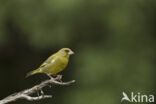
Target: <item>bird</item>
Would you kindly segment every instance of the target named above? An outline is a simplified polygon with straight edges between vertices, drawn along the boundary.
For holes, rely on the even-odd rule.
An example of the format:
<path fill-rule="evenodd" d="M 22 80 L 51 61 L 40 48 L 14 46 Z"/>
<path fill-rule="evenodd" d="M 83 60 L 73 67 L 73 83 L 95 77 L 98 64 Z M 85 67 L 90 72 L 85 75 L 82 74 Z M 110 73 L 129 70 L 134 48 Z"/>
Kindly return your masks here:
<path fill-rule="evenodd" d="M 42 73 L 46 74 L 46 75 L 52 79 L 54 77 L 51 77 L 57 75 L 57 74 L 65 69 L 68 64 L 69 60 L 69 57 L 73 54 L 75 53 L 69 48 L 63 48 L 61 49 L 57 52 L 53 54 L 38 67 L 40 68 L 36 68 L 38 69 L 32 71 L 28 73 L 27 73 L 26 77 L 28 77 L 35 74 Z"/>

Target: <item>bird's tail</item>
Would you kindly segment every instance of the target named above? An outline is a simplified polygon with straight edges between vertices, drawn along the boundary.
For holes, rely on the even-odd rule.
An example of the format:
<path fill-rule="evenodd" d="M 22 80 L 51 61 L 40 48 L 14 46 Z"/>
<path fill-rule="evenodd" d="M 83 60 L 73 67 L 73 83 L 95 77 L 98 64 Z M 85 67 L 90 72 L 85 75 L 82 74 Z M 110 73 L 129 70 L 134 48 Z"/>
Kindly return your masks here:
<path fill-rule="evenodd" d="M 30 72 L 27 73 L 26 78 L 30 76 L 35 74 L 40 73 L 40 70 L 36 69 L 37 70 L 34 70 Z"/>

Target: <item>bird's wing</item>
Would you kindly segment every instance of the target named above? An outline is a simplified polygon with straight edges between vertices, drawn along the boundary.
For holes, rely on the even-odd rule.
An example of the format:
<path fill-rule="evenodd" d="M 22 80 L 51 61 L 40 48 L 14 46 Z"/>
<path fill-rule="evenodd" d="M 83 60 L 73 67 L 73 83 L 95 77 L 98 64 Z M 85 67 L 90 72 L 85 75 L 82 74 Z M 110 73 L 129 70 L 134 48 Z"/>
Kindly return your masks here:
<path fill-rule="evenodd" d="M 43 62 L 39 68 L 42 68 L 53 62 L 56 56 L 56 54 L 53 54 L 53 55 L 48 58 L 48 59 Z"/>

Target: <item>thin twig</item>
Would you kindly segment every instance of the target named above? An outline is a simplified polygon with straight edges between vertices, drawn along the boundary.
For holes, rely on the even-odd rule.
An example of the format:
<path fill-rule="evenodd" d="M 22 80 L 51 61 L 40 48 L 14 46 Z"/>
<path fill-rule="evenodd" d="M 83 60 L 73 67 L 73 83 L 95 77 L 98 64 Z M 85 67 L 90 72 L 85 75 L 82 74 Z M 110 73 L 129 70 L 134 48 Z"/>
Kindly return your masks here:
<path fill-rule="evenodd" d="M 52 79 L 46 80 L 44 81 L 39 84 L 34 86 L 34 87 L 27 89 L 17 93 L 15 93 L 11 95 L 10 95 L 7 97 L 1 100 L 0 99 L 0 104 L 5 104 L 10 102 L 15 101 L 19 99 L 25 99 L 29 101 L 35 101 L 48 98 L 52 98 L 52 95 L 44 95 L 43 91 L 42 90 L 43 87 L 48 86 L 50 85 L 48 84 L 62 85 L 62 86 L 67 85 L 69 85 L 75 82 L 75 80 L 70 81 L 66 82 L 61 82 L 57 80 L 61 80 L 57 77 Z M 42 95 L 40 96 L 34 97 L 30 96 L 31 94 L 36 93 L 39 91 L 43 92 L 42 93 Z"/>

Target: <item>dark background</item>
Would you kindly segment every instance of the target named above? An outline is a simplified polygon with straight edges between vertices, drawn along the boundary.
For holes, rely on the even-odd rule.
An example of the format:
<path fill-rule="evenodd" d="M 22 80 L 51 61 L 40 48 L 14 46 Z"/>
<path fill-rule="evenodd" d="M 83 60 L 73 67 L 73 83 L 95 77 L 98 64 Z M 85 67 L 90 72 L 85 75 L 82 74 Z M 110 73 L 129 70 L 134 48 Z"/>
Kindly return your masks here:
<path fill-rule="evenodd" d="M 29 102 L 25 100 L 19 100 L 9 104 L 79 104 L 120 104 L 123 91 L 129 94 L 131 92 L 149 95 L 150 94 L 155 94 L 156 84 L 155 77 L 156 69 L 156 40 L 156 1 L 154 0 L 0 0 L 0 99 L 1 99 L 11 94 L 33 86 L 48 78 L 46 75 L 42 74 L 35 75 L 28 78 L 25 78 L 26 73 L 37 68 L 43 61 L 53 53 L 64 47 L 70 47 L 75 53 L 75 55 L 71 56 L 68 67 L 60 74 L 63 74 L 63 81 L 67 81 L 75 79 L 76 83 L 70 86 L 55 86 L 51 88 L 46 87 L 43 91 L 47 94 L 52 94 L 54 98 L 33 102 Z"/>

